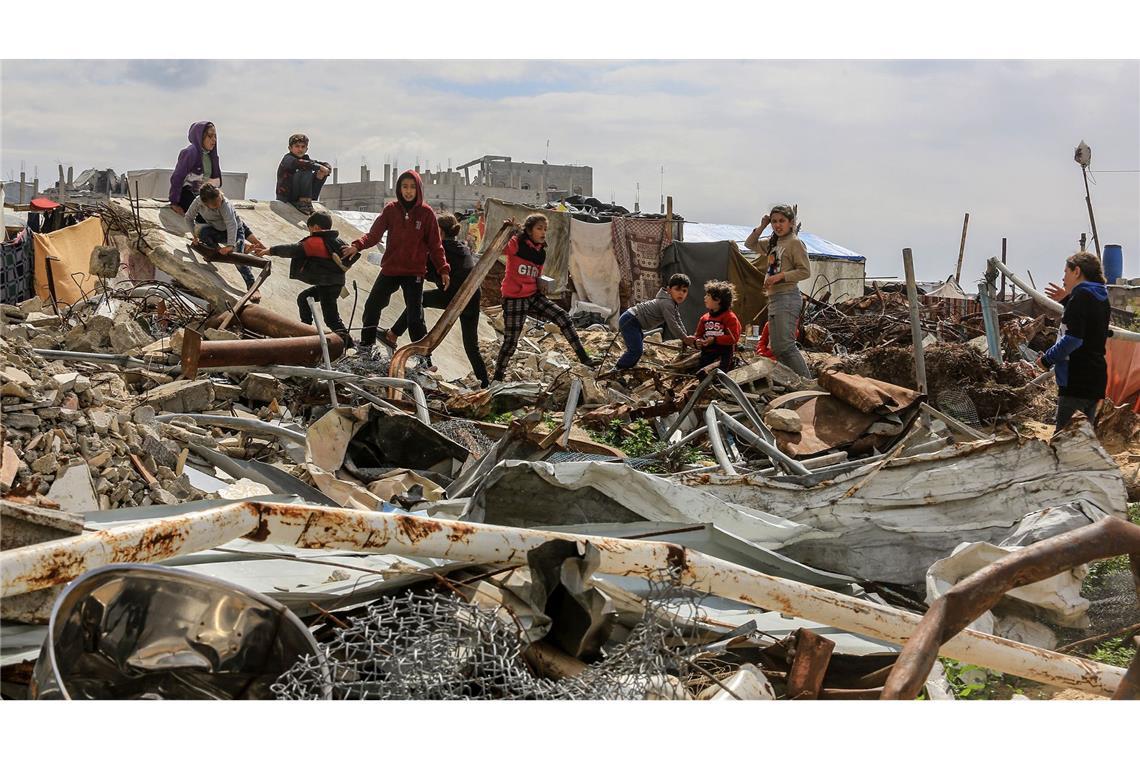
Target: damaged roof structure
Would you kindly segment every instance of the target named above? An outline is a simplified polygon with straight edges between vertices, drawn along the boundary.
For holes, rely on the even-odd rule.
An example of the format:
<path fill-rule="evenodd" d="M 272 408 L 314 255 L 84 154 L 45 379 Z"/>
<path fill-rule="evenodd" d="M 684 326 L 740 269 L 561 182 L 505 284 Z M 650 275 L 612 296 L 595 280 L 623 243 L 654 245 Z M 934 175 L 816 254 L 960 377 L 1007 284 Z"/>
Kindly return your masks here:
<path fill-rule="evenodd" d="M 158 200 L 114 198 L 94 205 L 65 203 L 48 229 L 18 231 L 4 246 L 26 266 L 4 282 L 0 499 L 0 687 L 6 699 L 615 699 L 726 700 L 951 699 L 969 694 L 957 667 L 966 664 L 1057 694 L 1069 689 L 1100 697 L 1135 698 L 1140 691 L 1140 659 L 1116 665 L 1087 657 L 1094 645 L 1140 633 L 1133 582 L 1140 584 L 1140 525 L 1134 524 L 1140 493 L 1140 385 L 1130 358 L 1140 334 L 1113 327 L 1111 399 L 1099 417 L 1052 430 L 1055 391 L 1027 362 L 1057 334 L 1057 314 L 1033 294 L 1015 301 L 992 294 L 999 262 L 982 277 L 986 303 L 959 309 L 955 293 L 922 297 L 862 285 L 862 257 L 842 249 L 836 258 L 860 268 L 858 293 L 831 287 L 806 291 L 801 341 L 815 375 L 810 381 L 758 353 L 747 335 L 731 371 L 703 368 L 677 337 L 649 335 L 640 365 L 617 370 L 616 314 L 656 292 L 668 271 L 693 271 L 684 245 L 722 246 L 700 265 L 761 285 L 764 277 L 732 244 L 739 234 L 685 223 L 685 242 L 673 240 L 673 219 L 614 214 L 588 221 L 550 208 L 552 296 L 568 307 L 600 369 L 579 364 L 559 330 L 531 319 L 504 382 L 482 389 L 470 371 L 451 308 L 428 311 L 429 335 L 394 352 L 358 353 L 334 333 L 290 318 L 302 286 L 256 256 L 215 254 L 191 245 L 183 219 Z M 477 268 L 452 303 L 483 293 L 477 338 L 484 359 L 494 359 L 505 326 L 493 294 L 499 256 L 522 206 L 488 201 Z M 303 237 L 304 217 L 289 204 L 236 201 L 241 217 L 267 246 Z M 1113 583 L 1127 583 L 1133 608 L 1102 620 L 1087 563 L 1131 554 L 1132 574 L 1117 561 Z M 341 294 L 350 331 L 379 267 L 367 250 Z M 333 214 L 335 229 L 346 239 L 360 237 L 363 217 Z M 762 326 L 767 305 L 761 296 L 746 321 Z M 236 265 L 254 267 L 256 283 L 246 287 Z"/>

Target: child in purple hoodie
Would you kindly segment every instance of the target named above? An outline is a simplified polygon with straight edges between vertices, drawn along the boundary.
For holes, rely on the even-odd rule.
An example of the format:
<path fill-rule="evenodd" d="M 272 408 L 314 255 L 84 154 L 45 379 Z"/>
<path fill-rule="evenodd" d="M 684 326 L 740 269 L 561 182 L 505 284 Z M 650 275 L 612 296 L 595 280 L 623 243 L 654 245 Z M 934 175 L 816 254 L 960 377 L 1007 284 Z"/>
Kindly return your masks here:
<path fill-rule="evenodd" d="M 169 199 L 172 209 L 182 216 L 193 201 L 202 185 L 207 183 L 220 187 L 222 183 L 220 164 L 217 148 L 217 133 L 213 122 L 203 121 L 191 124 L 188 134 L 189 144 L 180 152 L 171 177 L 171 185 Z"/>

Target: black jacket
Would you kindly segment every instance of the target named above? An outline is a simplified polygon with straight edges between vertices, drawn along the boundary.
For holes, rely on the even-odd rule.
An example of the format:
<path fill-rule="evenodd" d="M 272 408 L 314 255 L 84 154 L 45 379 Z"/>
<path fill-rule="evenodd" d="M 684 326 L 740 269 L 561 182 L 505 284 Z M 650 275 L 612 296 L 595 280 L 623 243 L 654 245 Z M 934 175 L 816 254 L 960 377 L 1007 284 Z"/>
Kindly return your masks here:
<path fill-rule="evenodd" d="M 347 244 L 338 237 L 335 230 L 325 230 L 311 234 L 298 243 L 281 245 L 271 247 L 269 252 L 271 256 L 287 257 L 291 259 L 289 277 L 312 285 L 344 285 L 346 279 L 344 270 L 333 259 Z M 344 262 L 346 268 L 356 261 L 359 255 L 350 262 Z"/>
<path fill-rule="evenodd" d="M 475 257 L 465 244 L 455 239 L 443 239 L 443 246 L 446 259 L 450 267 L 450 286 L 447 290 L 448 302 L 452 299 L 474 268 L 476 263 Z M 426 278 L 442 289 L 442 280 L 429 257 Z"/>

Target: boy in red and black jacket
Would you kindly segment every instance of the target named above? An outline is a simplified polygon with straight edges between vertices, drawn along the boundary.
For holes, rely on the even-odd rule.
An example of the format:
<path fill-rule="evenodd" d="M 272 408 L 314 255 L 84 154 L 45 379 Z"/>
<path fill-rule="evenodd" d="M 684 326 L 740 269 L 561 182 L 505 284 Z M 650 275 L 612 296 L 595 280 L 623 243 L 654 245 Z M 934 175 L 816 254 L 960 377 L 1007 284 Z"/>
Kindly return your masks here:
<path fill-rule="evenodd" d="M 373 223 L 369 231 L 345 249 L 350 257 L 378 243 L 386 231 L 388 235 L 381 261 L 381 271 L 374 283 L 363 311 L 360 348 L 368 348 L 374 345 L 381 313 L 397 289 L 402 290 L 408 319 L 409 335 L 414 343 L 427 335 L 422 299 L 429 255 L 445 290 L 450 286 L 450 266 L 446 260 L 439 227 L 434 211 L 425 203 L 421 178 L 416 171 L 407 170 L 397 180 L 397 199 L 388 203 Z"/>
<path fill-rule="evenodd" d="M 695 333 L 696 345 L 701 348 L 700 366 L 704 367 L 719 360 L 719 369 L 726 372 L 733 368 L 735 349 L 741 335 L 742 327 L 738 317 L 730 310 L 735 297 L 735 288 L 731 283 L 713 280 L 705 283 L 704 304 L 710 310 L 700 318 Z"/>
<path fill-rule="evenodd" d="M 313 286 L 300 293 L 297 299 L 301 321 L 307 324 L 313 324 L 313 314 L 307 302 L 307 298 L 314 298 L 320 303 L 325 328 L 340 336 L 348 349 L 353 344 L 348 332 L 339 315 L 337 303 L 346 280 L 345 272 L 355 261 L 359 254 L 348 255 L 346 244 L 332 228 L 332 217 L 326 212 L 315 212 L 308 217 L 307 224 L 310 234 L 298 243 L 273 246 L 269 250 L 268 255 L 291 258 L 289 277 Z"/>

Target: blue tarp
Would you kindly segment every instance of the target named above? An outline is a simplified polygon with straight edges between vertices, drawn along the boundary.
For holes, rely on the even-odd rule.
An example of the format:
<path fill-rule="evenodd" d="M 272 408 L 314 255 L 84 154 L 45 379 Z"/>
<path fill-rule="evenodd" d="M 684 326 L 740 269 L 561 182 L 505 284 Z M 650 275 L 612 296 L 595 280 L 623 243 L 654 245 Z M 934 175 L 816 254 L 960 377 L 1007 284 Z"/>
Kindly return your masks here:
<path fill-rule="evenodd" d="M 752 253 L 745 248 L 744 243 L 753 228 L 748 226 L 720 224 L 684 222 L 683 231 L 683 242 L 715 242 L 729 240 L 736 242 L 741 251 L 747 255 Z M 811 258 L 820 259 L 834 259 L 858 262 L 865 262 L 865 257 L 852 251 L 806 231 L 801 231 L 798 236 L 805 246 Z M 764 232 L 761 237 L 772 234 L 770 226 Z"/>

